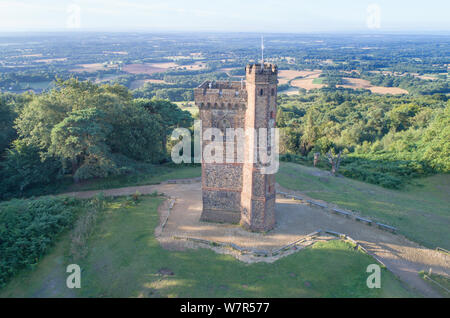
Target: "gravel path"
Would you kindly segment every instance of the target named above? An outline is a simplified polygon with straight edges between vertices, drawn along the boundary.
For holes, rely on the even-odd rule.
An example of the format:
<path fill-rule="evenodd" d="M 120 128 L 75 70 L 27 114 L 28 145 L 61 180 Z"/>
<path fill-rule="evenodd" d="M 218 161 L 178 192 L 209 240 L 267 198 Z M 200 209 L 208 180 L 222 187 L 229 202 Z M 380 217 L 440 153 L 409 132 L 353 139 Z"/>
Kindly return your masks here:
<path fill-rule="evenodd" d="M 168 183 L 157 185 L 130 187 L 97 191 L 74 192 L 64 194 L 81 198 L 89 198 L 102 191 L 107 196 L 115 196 L 130 195 L 138 191 L 142 194 L 163 193 L 176 199 L 175 203 L 165 226 L 158 238 L 163 246 L 167 248 L 176 248 L 195 247 L 192 242 L 174 242 L 172 236 L 186 236 L 236 244 L 243 247 L 258 249 L 272 250 L 292 242 L 318 229 L 329 230 L 346 234 L 356 240 L 365 248 L 379 259 L 409 287 L 414 289 L 426 297 L 440 297 L 442 296 L 419 277 L 418 272 L 432 268 L 433 272 L 450 277 L 450 256 L 424 247 L 407 239 L 401 235 L 390 233 L 341 216 L 333 214 L 322 208 L 308 205 L 292 199 L 277 197 L 276 211 L 277 215 L 277 224 L 275 229 L 266 234 L 252 233 L 244 230 L 238 226 L 225 224 L 199 222 L 202 207 L 201 196 L 201 183 L 196 180 L 191 184 L 187 180 L 180 184 Z M 306 197 L 301 192 L 297 194 Z"/>

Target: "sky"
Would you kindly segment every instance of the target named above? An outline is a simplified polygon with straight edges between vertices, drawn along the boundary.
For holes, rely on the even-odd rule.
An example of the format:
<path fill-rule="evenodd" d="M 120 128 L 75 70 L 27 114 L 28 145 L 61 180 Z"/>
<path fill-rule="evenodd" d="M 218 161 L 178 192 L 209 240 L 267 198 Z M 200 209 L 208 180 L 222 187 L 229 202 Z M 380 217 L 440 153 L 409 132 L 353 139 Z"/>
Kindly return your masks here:
<path fill-rule="evenodd" d="M 400 32 L 406 33 L 439 32 L 450 33 L 450 1 L 446 0 L 309 0 L 168 0 L 160 1 L 142 0 L 0 0 L 0 32 L 23 31 L 65 31 L 69 30 L 84 31 L 146 31 L 150 32 L 173 31 L 238 32 L 302 33 L 321 32 Z"/>

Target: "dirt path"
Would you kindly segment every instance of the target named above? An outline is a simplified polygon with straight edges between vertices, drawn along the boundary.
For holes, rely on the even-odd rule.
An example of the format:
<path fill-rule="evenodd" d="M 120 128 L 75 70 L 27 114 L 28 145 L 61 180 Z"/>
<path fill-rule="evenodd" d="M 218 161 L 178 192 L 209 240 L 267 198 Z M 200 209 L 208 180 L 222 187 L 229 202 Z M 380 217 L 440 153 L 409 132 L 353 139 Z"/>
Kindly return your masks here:
<path fill-rule="evenodd" d="M 401 235 L 393 234 L 329 212 L 324 209 L 304 204 L 299 201 L 278 197 L 276 206 L 277 220 L 277 227 L 265 235 L 248 232 L 237 226 L 225 224 L 213 224 L 199 221 L 201 210 L 201 184 L 196 180 L 191 181 L 187 180 L 180 184 L 166 183 L 158 185 L 141 186 L 95 191 L 74 192 L 64 194 L 81 198 L 88 198 L 102 192 L 107 196 L 114 196 L 131 195 L 137 191 L 142 194 L 163 193 L 177 200 L 174 206 L 159 239 L 162 245 L 170 246 L 174 244 L 173 236 L 186 236 L 236 244 L 245 247 L 270 250 L 275 249 L 298 239 L 318 229 L 335 231 L 346 234 L 356 240 L 372 254 L 382 261 L 387 267 L 391 271 L 410 287 L 426 297 L 440 297 L 442 296 L 419 277 L 418 271 L 432 269 L 434 273 L 450 276 L 450 256 L 424 247 L 410 241 Z M 196 247 L 191 244 L 184 244 L 188 247 Z M 301 192 L 297 194 L 306 197 Z"/>

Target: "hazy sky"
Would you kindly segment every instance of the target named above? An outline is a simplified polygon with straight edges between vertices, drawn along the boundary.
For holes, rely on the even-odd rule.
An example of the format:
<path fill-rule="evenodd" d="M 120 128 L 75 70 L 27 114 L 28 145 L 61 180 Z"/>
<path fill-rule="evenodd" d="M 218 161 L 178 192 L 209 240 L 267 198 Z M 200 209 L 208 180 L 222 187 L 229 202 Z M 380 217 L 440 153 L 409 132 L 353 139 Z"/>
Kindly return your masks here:
<path fill-rule="evenodd" d="M 0 0 L 0 31 L 32 30 L 37 31 L 58 31 L 70 29 L 81 30 L 105 30 L 124 31 L 131 30 L 154 31 L 217 31 L 252 32 L 320 32 L 416 32 L 443 31 L 450 32 L 450 0 L 380 0 L 376 1 L 356 0 L 234 0 L 167 0 L 163 1 L 139 0 Z"/>

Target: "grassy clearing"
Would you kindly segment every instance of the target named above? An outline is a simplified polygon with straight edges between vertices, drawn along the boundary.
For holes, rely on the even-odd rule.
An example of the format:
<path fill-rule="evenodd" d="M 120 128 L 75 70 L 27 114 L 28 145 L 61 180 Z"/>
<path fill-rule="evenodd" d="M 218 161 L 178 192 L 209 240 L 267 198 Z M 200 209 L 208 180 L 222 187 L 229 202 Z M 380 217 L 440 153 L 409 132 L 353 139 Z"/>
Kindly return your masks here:
<path fill-rule="evenodd" d="M 317 77 L 319 78 L 314 78 L 312 82 L 314 84 L 325 84 L 323 83 L 324 79 L 323 77 Z"/>
<path fill-rule="evenodd" d="M 194 101 L 185 101 L 181 102 L 172 102 L 177 105 L 180 109 L 185 110 L 190 112 L 192 116 L 196 116 L 199 112 L 199 110 Z"/>
<path fill-rule="evenodd" d="M 154 229 L 159 221 L 157 208 L 163 199 L 158 197 L 142 196 L 137 205 L 127 198 L 117 198 L 111 200 L 96 225 L 94 233 L 88 241 L 89 254 L 78 263 L 82 269 L 82 288 L 78 290 L 70 290 L 65 287 L 65 266 L 73 262 L 68 254 L 70 243 L 70 233 L 66 234 L 54 248 L 40 263 L 34 271 L 22 272 L 0 292 L 0 297 L 152 297 L 405 297 L 415 296 L 405 290 L 397 279 L 388 270 L 382 269 L 382 289 L 370 289 L 366 287 L 366 266 L 375 262 L 371 257 L 359 251 L 354 250 L 352 245 L 338 240 L 316 244 L 300 252 L 281 259 L 273 264 L 260 263 L 246 264 L 238 261 L 231 256 L 221 255 L 207 249 L 179 251 L 170 251 L 162 249 L 153 235 Z"/>
<path fill-rule="evenodd" d="M 167 180 L 176 179 L 195 178 L 201 176 L 201 166 L 181 166 L 161 165 L 159 166 L 155 166 L 150 172 L 139 173 L 92 180 L 77 184 L 73 184 L 69 187 L 65 189 L 65 192 L 70 191 L 99 190 L 134 186 L 157 184 Z"/>
<path fill-rule="evenodd" d="M 361 182 L 343 177 L 334 177 L 324 176 L 324 172 L 321 170 L 292 163 L 281 163 L 280 171 L 277 175 L 277 182 L 284 187 L 294 190 L 299 190 L 311 197 L 334 203 L 342 207 L 362 212 L 361 214 L 391 225 L 398 227 L 400 233 L 419 243 L 431 248 L 438 246 L 446 249 L 450 249 L 450 234 L 448 230 L 450 226 L 450 200 L 448 194 L 450 190 L 450 175 L 437 175 L 417 180 L 415 185 L 408 185 L 404 190 L 390 190 L 374 185 Z"/>
<path fill-rule="evenodd" d="M 67 176 L 57 182 L 44 186 L 34 187 L 24 192 L 24 197 L 38 196 L 52 194 L 56 194 L 79 191 L 100 190 L 133 186 L 157 184 L 170 179 L 178 179 L 193 178 L 201 176 L 201 166 L 185 166 L 163 165 L 151 165 L 151 167 L 146 171 L 126 175 L 116 176 L 98 179 L 93 179 L 74 184 L 71 176 Z"/>

